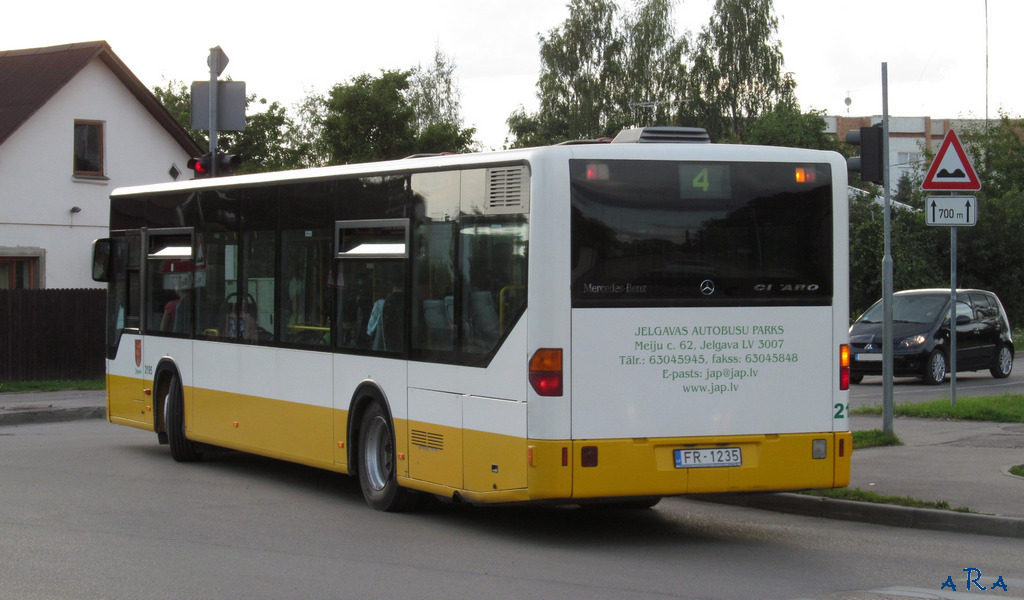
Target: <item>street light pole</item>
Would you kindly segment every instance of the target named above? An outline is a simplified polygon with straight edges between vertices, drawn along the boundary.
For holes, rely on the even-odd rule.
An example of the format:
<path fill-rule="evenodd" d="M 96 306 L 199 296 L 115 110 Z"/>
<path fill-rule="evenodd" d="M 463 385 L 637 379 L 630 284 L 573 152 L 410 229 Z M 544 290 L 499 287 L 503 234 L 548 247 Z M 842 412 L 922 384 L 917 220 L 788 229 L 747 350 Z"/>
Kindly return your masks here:
<path fill-rule="evenodd" d="M 887 63 L 882 62 L 882 149 L 884 220 L 884 252 L 882 264 L 883 312 L 883 433 L 893 435 L 894 402 L 893 397 L 893 343 L 894 337 L 893 314 L 893 260 L 891 252 L 891 207 L 889 147 L 889 126 L 887 93 L 888 89 L 887 76 Z"/>

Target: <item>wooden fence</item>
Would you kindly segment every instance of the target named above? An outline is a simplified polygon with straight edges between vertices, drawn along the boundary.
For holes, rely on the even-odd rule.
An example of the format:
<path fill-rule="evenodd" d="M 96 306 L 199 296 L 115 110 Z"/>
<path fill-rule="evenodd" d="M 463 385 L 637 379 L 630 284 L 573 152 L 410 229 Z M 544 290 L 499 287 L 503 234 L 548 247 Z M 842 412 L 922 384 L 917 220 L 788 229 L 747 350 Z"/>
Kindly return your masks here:
<path fill-rule="evenodd" d="M 106 289 L 43 289 L 39 290 L 0 290 L 0 381 L 98 379 L 104 376 L 104 336 Z"/>

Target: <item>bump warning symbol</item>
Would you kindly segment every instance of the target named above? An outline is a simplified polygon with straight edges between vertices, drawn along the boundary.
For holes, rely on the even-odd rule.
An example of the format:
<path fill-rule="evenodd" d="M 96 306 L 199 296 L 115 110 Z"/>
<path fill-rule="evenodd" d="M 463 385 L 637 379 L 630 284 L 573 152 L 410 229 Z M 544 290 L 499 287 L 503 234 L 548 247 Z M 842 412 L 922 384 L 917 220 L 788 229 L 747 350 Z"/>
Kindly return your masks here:
<path fill-rule="evenodd" d="M 951 129 L 946 134 L 938 152 L 921 186 L 923 190 L 933 191 L 950 190 L 979 190 L 981 186 L 978 177 L 971 164 L 956 133 Z"/>

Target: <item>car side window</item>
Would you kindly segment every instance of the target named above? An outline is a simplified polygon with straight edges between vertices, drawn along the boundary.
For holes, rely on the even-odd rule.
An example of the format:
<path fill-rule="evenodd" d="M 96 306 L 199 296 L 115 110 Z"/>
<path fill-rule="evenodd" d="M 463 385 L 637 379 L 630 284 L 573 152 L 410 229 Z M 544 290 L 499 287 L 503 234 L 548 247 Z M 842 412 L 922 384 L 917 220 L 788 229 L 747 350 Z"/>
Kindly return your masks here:
<path fill-rule="evenodd" d="M 975 307 L 978 318 L 986 321 L 990 321 L 998 316 L 998 310 L 990 297 L 984 294 L 975 294 L 971 293 L 971 299 Z"/>
<path fill-rule="evenodd" d="M 975 319 L 974 311 L 969 299 L 966 295 L 958 296 L 956 310 L 957 320 L 959 321 L 961 316 L 966 316 L 971 320 Z"/>

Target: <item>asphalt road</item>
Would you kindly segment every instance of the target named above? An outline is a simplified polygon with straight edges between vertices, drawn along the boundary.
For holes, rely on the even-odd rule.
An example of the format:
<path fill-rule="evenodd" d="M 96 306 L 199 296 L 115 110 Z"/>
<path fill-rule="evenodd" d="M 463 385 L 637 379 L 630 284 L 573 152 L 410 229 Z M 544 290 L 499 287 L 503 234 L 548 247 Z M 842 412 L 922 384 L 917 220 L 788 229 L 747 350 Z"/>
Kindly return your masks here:
<path fill-rule="evenodd" d="M 92 420 L 3 428 L 0 439 L 0 598 L 37 599 L 337 598 L 494 599 L 608 598 L 798 599 L 954 598 L 946 578 L 963 594 L 969 576 L 1004 599 L 1024 598 L 1024 572 L 1019 540 L 858 524 L 676 499 L 665 500 L 653 510 L 623 512 L 546 507 L 484 508 L 432 505 L 414 514 L 384 514 L 366 508 L 355 480 L 339 475 L 232 452 L 219 453 L 198 464 L 175 464 L 153 434 Z M 990 587 L 999 580 L 1008 589 Z"/>
<path fill-rule="evenodd" d="M 974 396 L 996 396 L 1009 393 L 1016 394 L 1024 394 L 1024 358 L 1020 362 L 1016 361 L 1010 376 L 1004 379 L 994 379 L 988 371 L 966 372 L 957 374 L 957 398 L 964 398 Z M 949 376 L 942 385 L 927 385 L 917 378 L 895 378 L 893 389 L 894 404 L 922 402 L 951 398 L 951 388 Z M 882 404 L 883 382 L 881 376 L 864 377 L 862 384 L 851 385 L 849 396 L 851 409 Z"/>

